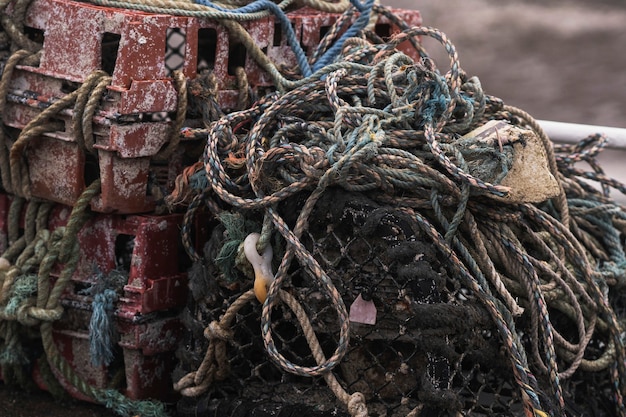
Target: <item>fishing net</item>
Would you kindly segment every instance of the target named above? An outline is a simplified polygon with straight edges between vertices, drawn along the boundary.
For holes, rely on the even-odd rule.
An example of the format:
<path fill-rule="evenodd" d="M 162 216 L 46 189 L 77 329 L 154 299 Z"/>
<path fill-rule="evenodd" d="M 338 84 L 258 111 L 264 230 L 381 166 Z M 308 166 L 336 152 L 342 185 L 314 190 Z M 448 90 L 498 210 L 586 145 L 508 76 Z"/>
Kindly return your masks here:
<path fill-rule="evenodd" d="M 606 177 L 594 159 L 607 141 L 603 136 L 592 136 L 575 145 L 553 145 L 530 115 L 484 93 L 478 80 L 462 72 L 453 44 L 438 30 L 417 26 L 384 41 L 368 32 L 347 40 L 339 58 L 285 92 L 268 95 L 246 110 L 231 113 L 209 123 L 204 159 L 185 173 L 184 183 L 193 190 L 176 194 L 189 205 L 183 235 L 195 264 L 190 273 L 191 296 L 183 316 L 189 333 L 179 351 L 175 387 L 183 396 L 177 407 L 180 415 L 350 415 L 354 416 L 481 415 L 624 415 L 623 394 L 625 382 L 623 334 L 624 306 L 624 211 L 610 196 L 611 187 L 623 192 L 624 186 Z M 440 70 L 416 41 L 421 35 L 436 38 L 451 57 L 448 71 Z M 210 225 L 212 232 L 201 252 L 195 252 L 188 240 L 196 221 Z M 413 40 L 416 59 L 397 50 Z M 258 264 L 271 260 L 271 275 Z M 251 262 L 250 247 L 262 260 Z"/>
<path fill-rule="evenodd" d="M 160 209 L 187 210 L 181 232 L 184 246 L 194 263 L 189 274 L 190 298 L 181 315 L 187 332 L 178 352 L 174 388 L 181 394 L 178 415 L 279 416 L 591 415 L 596 416 L 626 415 L 623 398 L 626 382 L 623 323 L 626 316 L 624 234 L 626 214 L 611 196 L 612 188 L 625 193 L 624 185 L 606 177 L 595 159 L 606 143 L 604 136 L 591 136 L 574 145 L 553 145 L 530 115 L 484 92 L 477 77 L 470 77 L 461 69 L 455 48 L 442 32 L 429 27 L 410 27 L 375 1 L 305 2 L 323 11 L 344 12 L 307 56 L 289 21 L 280 21 L 299 68 L 278 68 L 237 21 L 273 15 L 286 20 L 282 9 L 292 2 L 259 2 L 235 11 L 183 2 L 162 3 L 97 0 L 93 4 L 215 20 L 238 41 L 237 63 L 246 52 L 269 76 L 274 86 L 255 91 L 241 65 L 231 66 L 238 90 L 237 108 L 219 108 L 219 85 L 210 62 L 198 61 L 199 75 L 187 83 L 179 70 L 183 57 L 182 30 L 170 30 L 167 36 L 164 64 L 175 82 L 179 105 L 175 115 L 140 114 L 150 119 L 175 117 L 173 146 L 157 159 L 168 161 L 180 138 L 207 138 L 203 156 L 176 179 L 173 193 L 154 186 Z M 89 203 L 102 186 L 96 179 L 77 203 L 67 227 L 41 240 L 32 240 L 10 253 L 17 265 L 1 265 L 3 348 L 21 347 L 17 320 L 47 320 L 39 326 L 42 349 L 53 368 L 73 374 L 52 339 L 53 322 L 61 317 L 60 297 L 74 270 L 78 248 L 74 239 Z M 66 98 L 54 102 L 35 119 L 46 127 L 29 133 L 34 136 L 60 128 L 45 119 L 78 102 L 92 104 L 72 124 L 91 119 L 113 71 L 120 37 L 103 37 L 102 69 Z M 5 98 L 12 70 L 19 65 L 40 65 L 43 31 L 7 32 L 29 7 L 27 1 L 18 1 L 11 18 L 4 16 L 0 44 Z M 162 403 L 135 403 L 114 389 L 96 389 L 78 378 L 71 385 L 122 415 L 165 415 Z M 5 191 L 19 193 L 28 180 L 19 158 L 29 136 L 12 137 L 6 128 L 2 183 Z M 436 38 L 450 57 L 449 65 L 440 69 L 419 43 L 420 37 Z M 4 378 L 25 369 L 20 358 L 5 348 L 0 358 Z M 370 10 L 403 31 L 390 37 L 371 29 Z M 47 287 L 53 263 L 66 265 L 52 290 Z M 153 183 L 169 185 L 171 172 L 152 171 Z M 112 310 L 113 297 L 99 309 L 101 318 Z M 45 245 L 51 257 L 29 255 Z M 91 149 L 89 128 L 82 134 L 85 147 Z M 193 241 L 208 230 L 200 249 Z M 90 88 L 97 99 L 86 100 Z"/>

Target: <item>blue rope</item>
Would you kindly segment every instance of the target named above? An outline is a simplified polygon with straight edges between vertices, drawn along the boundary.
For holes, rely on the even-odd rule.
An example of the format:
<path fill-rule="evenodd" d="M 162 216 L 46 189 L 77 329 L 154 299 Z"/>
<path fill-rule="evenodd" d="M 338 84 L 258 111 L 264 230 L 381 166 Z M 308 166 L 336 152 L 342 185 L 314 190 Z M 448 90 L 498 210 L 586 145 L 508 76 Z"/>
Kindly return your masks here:
<path fill-rule="evenodd" d="M 191 176 L 189 182 L 192 189 L 199 191 L 205 190 L 206 188 L 210 186 L 208 179 L 204 170 L 200 170 Z"/>
<path fill-rule="evenodd" d="M 272 2 L 268 0 L 257 0 L 245 6 L 235 9 L 229 9 L 218 6 L 208 0 L 196 0 L 196 3 L 212 8 L 225 13 L 231 13 L 235 15 L 240 14 L 245 14 L 268 10 L 272 12 L 279 21 L 285 33 L 288 43 L 295 55 L 300 70 L 305 77 L 311 76 L 312 72 L 305 53 L 296 37 L 295 32 L 290 21 L 282 9 Z"/>
<path fill-rule="evenodd" d="M 92 363 L 97 366 L 107 366 L 112 362 L 114 355 L 114 345 L 115 329 L 113 319 L 113 315 L 115 308 L 115 303 L 118 298 L 117 293 L 111 289 L 107 289 L 95 295 L 92 302 L 93 310 L 89 326 L 90 350 L 90 354 Z"/>
<path fill-rule="evenodd" d="M 369 22 L 371 13 L 374 6 L 375 0 L 366 0 L 363 4 L 356 0 L 350 0 L 351 4 L 361 13 L 354 23 L 342 35 L 320 58 L 314 65 L 313 71 L 308 62 L 307 57 L 298 40 L 290 21 L 284 11 L 277 5 L 269 0 L 257 0 L 245 6 L 235 9 L 230 9 L 224 8 L 213 3 L 209 0 L 196 0 L 196 3 L 212 8 L 221 12 L 236 15 L 248 14 L 268 10 L 273 13 L 280 23 L 285 33 L 286 38 L 295 56 L 301 72 L 304 77 L 308 77 L 318 70 L 334 62 L 334 61 L 341 51 L 345 42 L 348 38 L 356 36 L 359 32 L 365 28 Z"/>
<path fill-rule="evenodd" d="M 426 100 L 422 108 L 419 109 L 419 114 L 422 119 L 418 127 L 423 128 L 428 123 L 434 124 L 436 120 L 440 118 L 444 114 L 448 107 L 451 99 L 449 93 L 445 87 L 445 80 L 440 74 L 432 74 L 439 79 L 424 82 L 420 89 L 420 94 L 423 94 L 429 90 L 431 95 L 429 99 Z"/>
<path fill-rule="evenodd" d="M 359 32 L 365 28 L 369 22 L 371 13 L 375 2 L 374 0 L 366 0 L 363 4 L 356 0 L 350 0 L 350 2 L 360 13 L 359 17 L 356 20 L 342 35 L 320 58 L 314 65 L 313 70 L 316 71 L 334 62 L 334 61 L 341 51 L 345 42 L 348 38 L 356 36 Z"/>

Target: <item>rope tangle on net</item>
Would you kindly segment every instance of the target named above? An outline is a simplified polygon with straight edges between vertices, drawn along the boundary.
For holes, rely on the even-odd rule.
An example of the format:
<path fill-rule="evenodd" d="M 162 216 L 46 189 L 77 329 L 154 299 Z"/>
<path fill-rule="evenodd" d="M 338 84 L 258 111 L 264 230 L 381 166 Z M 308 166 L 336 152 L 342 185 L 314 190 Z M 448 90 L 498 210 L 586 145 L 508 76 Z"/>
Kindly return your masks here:
<path fill-rule="evenodd" d="M 249 109 L 225 115 L 210 125 L 203 163 L 210 186 L 194 199 L 193 210 L 206 198 L 215 210 L 218 199 L 236 209 L 263 210 L 288 245 L 262 309 L 262 333 L 268 354 L 284 370 L 301 375 L 328 375 L 341 360 L 349 342 L 349 325 L 344 302 L 329 277 L 299 241 L 315 204 L 329 186 L 367 193 L 374 200 L 396 206 L 411 216 L 414 228 L 426 234 L 445 257 L 463 285 L 473 292 L 490 314 L 506 350 L 527 415 L 562 414 L 564 406 L 562 383 L 579 369 L 609 372 L 615 388 L 615 402 L 620 415 L 624 415 L 623 392 L 626 380 L 622 326 L 606 297 L 607 289 L 622 282 L 626 264 L 618 232 L 625 231 L 624 212 L 609 199 L 609 187 L 624 191 L 624 186 L 605 177 L 593 160 L 603 141 L 589 137 L 576 148 L 554 147 L 528 114 L 482 92 L 478 79 L 469 79 L 461 69 L 453 44 L 436 28 L 409 28 L 383 44 L 348 38 L 338 60 L 294 84 L 291 90 L 263 98 Z M 468 132 L 490 120 L 502 120 L 535 130 L 548 155 L 549 169 L 559 181 L 560 195 L 543 204 L 493 204 L 488 195 L 504 196 L 509 189 L 471 174 L 463 151 L 456 146 L 458 134 Z M 287 360 L 277 350 L 272 338 L 271 311 L 286 298 L 281 296 L 290 264 L 296 260 L 335 308 L 341 331 L 337 349 L 331 357 L 318 360 L 318 366 L 302 367 Z M 400 43 L 427 35 L 440 41 L 450 57 L 450 69 L 442 76 L 422 49 L 418 63 L 395 49 Z M 308 196 L 294 224 L 289 226 L 280 213 L 279 203 L 304 192 Z M 611 340 L 601 358 L 590 360 L 583 356 L 591 339 L 605 333 Z M 531 317 L 529 357 L 516 327 L 517 318 L 524 313 Z M 551 320 L 551 309 L 572 321 L 575 335 L 566 335 Z M 572 165 L 581 160 L 592 161 L 593 174 L 583 173 Z M 231 165 L 228 156 L 245 155 L 245 165 Z M 602 193 L 590 188 L 583 178 L 601 182 Z M 502 148 L 478 150 L 502 159 Z M 534 374 L 543 374 L 550 385 L 541 384 Z"/>
<path fill-rule="evenodd" d="M 366 39 L 351 37 L 369 22 L 369 10 L 389 16 L 387 10 L 370 2 L 345 2 L 307 2 L 314 7 L 346 12 L 320 44 L 311 63 L 304 59 L 298 43 L 289 38 L 304 78 L 288 81 L 261 52 L 238 22 L 277 13 L 279 20 L 291 1 L 269 5 L 262 1 L 234 9 L 216 4 L 199 5 L 180 1 L 125 2 L 94 0 L 96 4 L 165 13 L 216 18 L 232 31 L 274 79 L 280 94 L 265 97 L 246 110 L 224 115 L 210 126 L 204 160 L 187 174 L 204 169 L 210 187 L 192 199 L 182 232 L 188 231 L 196 209 L 206 201 L 215 215 L 221 209 L 216 199 L 237 209 L 261 209 L 288 245 L 263 307 L 261 328 L 268 354 L 284 370 L 301 375 L 322 375 L 336 394 L 358 416 L 367 412 L 359 392 L 350 396 L 332 384 L 332 372 L 349 348 L 349 321 L 344 301 L 326 272 L 300 242 L 316 203 L 329 186 L 367 193 L 377 201 L 397 205 L 414 219 L 414 227 L 428 235 L 463 283 L 488 310 L 502 340 L 528 416 L 563 412 L 562 380 L 572 377 L 578 368 L 610 373 L 615 400 L 620 415 L 626 415 L 623 399 L 626 377 L 622 325 L 607 298 L 609 288 L 623 285 L 626 261 L 618 232 L 626 231 L 626 215 L 609 198 L 610 187 L 624 192 L 625 186 L 606 177 L 593 158 L 603 146 L 603 138 L 591 137 L 574 147 L 554 147 L 529 115 L 483 93 L 479 83 L 463 74 L 454 45 L 434 28 L 408 28 L 384 43 L 369 33 Z M 533 129 L 542 139 L 552 173 L 560 179 L 561 195 L 545 205 L 490 205 L 474 195 L 506 195 L 508 188 L 470 173 L 464 155 L 455 142 L 458 135 L 495 118 Z M 38 280 L 36 302 L 27 292 L 14 292 L 14 283 L 29 284 L 27 272 L 38 266 L 43 277 L 55 262 L 67 263 L 62 275 L 68 279 L 75 264 L 76 243 L 62 239 L 67 233 L 47 233 L 41 226 L 20 237 L 11 229 L 8 258 L 17 260 L 3 275 L 1 299 L 4 303 L 14 294 L 26 307 L 4 309 L 5 318 L 31 325 L 39 323 L 48 360 L 81 391 L 126 413 L 128 404 L 114 394 L 95 390 L 75 376 L 53 345 L 50 320 L 58 319 L 58 303 L 64 280 L 49 289 L 49 277 Z M 306 368 L 290 362 L 277 349 L 272 338 L 271 311 L 282 301 L 298 315 L 298 303 L 282 290 L 292 261 L 296 260 L 335 308 L 341 331 L 337 348 L 329 359 L 316 353 L 314 334 L 307 338 L 318 365 Z M 107 74 L 95 73 L 75 92 L 55 102 L 26 127 L 8 154 L 0 150 L 3 185 L 17 194 L 15 213 L 29 192 L 21 179 L 28 178 L 20 157 L 31 138 L 47 131 L 42 121 L 71 105 L 83 117 L 72 120 L 77 139 L 89 151 L 93 150 L 91 123 L 95 106 L 109 81 Z M 19 63 L 38 59 L 34 45 L 16 41 L 22 47 L 9 58 L 0 81 L 0 114 L 4 108 L 12 69 Z M 442 76 L 416 40 L 420 35 L 438 39 L 450 57 L 450 69 Z M 295 224 L 289 226 L 281 214 L 278 204 L 303 192 L 309 194 Z M 205 389 L 227 371 L 203 369 L 176 385 L 185 392 L 190 382 Z M 530 362 L 516 328 L 516 318 L 525 311 L 532 317 Z M 596 333 L 608 334 L 610 341 L 600 359 L 584 359 L 585 348 Z M 574 342 L 561 334 L 551 321 L 549 309 L 557 310 L 576 324 Z M 229 318 L 213 329 L 211 361 L 223 356 Z M 395 49 L 405 40 L 414 45 L 422 59 L 418 63 Z M 347 36 L 338 35 L 357 10 L 361 14 Z M 246 162 L 238 167 L 227 162 L 229 154 L 242 155 Z M 185 111 L 180 108 L 172 131 L 177 138 Z M 77 214 L 65 229 L 77 231 L 84 220 Z M 82 211 L 95 189 L 90 187 L 76 208 Z M 573 165 L 582 160 L 589 162 L 594 172 L 581 171 Z M 183 80 L 175 79 L 180 98 L 187 92 Z M 543 374 L 551 384 L 542 387 L 533 373 Z M 601 183 L 601 193 L 589 186 L 585 179 Z M 28 205 L 32 217 L 41 209 Z M 9 36 L 18 40 L 19 35 L 7 29 Z M 298 318 L 303 330 L 308 320 Z"/>

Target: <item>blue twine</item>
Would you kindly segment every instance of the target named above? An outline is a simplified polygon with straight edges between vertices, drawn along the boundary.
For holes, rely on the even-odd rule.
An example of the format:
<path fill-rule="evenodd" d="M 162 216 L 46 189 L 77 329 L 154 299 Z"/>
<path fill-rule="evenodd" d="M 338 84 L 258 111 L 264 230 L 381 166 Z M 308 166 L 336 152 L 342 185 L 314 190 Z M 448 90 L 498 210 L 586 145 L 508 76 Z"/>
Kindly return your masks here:
<path fill-rule="evenodd" d="M 93 310 L 89 326 L 90 350 L 91 362 L 96 366 L 107 366 L 112 362 L 114 354 L 113 350 L 115 331 L 113 319 L 114 305 L 118 298 L 116 291 L 112 289 L 107 289 L 95 295 L 92 304 Z"/>
<path fill-rule="evenodd" d="M 362 30 L 366 27 L 369 22 L 371 13 L 375 2 L 374 0 L 366 0 L 363 4 L 356 0 L 350 0 L 350 3 L 361 13 L 355 21 L 342 35 L 319 59 L 313 66 L 313 70 L 316 71 L 332 63 L 340 53 L 346 40 L 357 35 Z"/>
<path fill-rule="evenodd" d="M 190 178 L 189 183 L 191 187 L 195 190 L 201 191 L 204 190 L 210 186 L 205 170 L 201 170 L 194 173 Z"/>
<path fill-rule="evenodd" d="M 419 112 L 421 119 L 420 127 L 423 128 L 428 123 L 432 123 L 445 112 L 451 99 L 447 92 L 442 89 L 442 84 L 441 83 L 446 81 L 435 82 L 431 80 L 423 83 L 422 91 L 431 89 L 431 99 L 426 100 Z"/>
<path fill-rule="evenodd" d="M 268 10 L 272 12 L 279 21 L 285 33 L 288 43 L 293 51 L 300 70 L 305 77 L 311 76 L 312 72 L 305 53 L 296 37 L 295 32 L 290 21 L 282 9 L 272 2 L 268 0 L 257 0 L 245 6 L 235 9 L 229 9 L 218 6 L 208 0 L 196 0 L 196 3 L 206 6 L 225 13 L 242 14 L 253 13 Z"/>

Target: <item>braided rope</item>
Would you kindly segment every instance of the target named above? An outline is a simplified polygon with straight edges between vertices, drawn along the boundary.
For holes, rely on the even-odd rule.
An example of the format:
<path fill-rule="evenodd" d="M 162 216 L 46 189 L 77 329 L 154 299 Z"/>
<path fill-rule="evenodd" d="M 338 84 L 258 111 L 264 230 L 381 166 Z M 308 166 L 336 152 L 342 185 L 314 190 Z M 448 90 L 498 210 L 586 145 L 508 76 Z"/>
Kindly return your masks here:
<path fill-rule="evenodd" d="M 13 72 L 16 66 L 23 60 L 33 55 L 30 52 L 24 49 L 13 52 L 5 64 L 0 81 L 0 120 L 5 113 L 6 101 Z M 9 159 L 8 145 L 7 144 L 4 129 L 0 129 L 0 172 L 2 180 L 2 185 L 5 190 L 9 192 L 13 191 L 13 182 L 11 178 L 11 171 Z"/>
<path fill-rule="evenodd" d="M 281 25 L 298 64 L 301 74 L 306 77 L 310 76 L 313 72 L 285 11 L 292 4 L 294 0 L 284 0 L 277 4 L 268 0 L 258 0 L 242 5 L 236 4 L 235 9 L 229 5 L 224 7 L 217 3 L 206 0 L 199 0 L 195 3 L 177 0 L 150 0 L 128 1 L 106 0 L 91 0 L 90 2 L 102 6 L 138 10 L 151 13 L 168 14 L 209 18 L 217 20 L 226 25 L 231 32 L 245 44 L 246 48 L 261 65 L 276 80 L 283 79 L 275 66 L 267 59 L 247 33 L 240 27 L 239 22 L 257 20 L 273 14 Z M 369 0 L 363 5 L 356 0 L 342 0 L 338 2 L 315 0 L 306 0 L 306 5 L 320 11 L 335 13 L 339 13 L 347 11 L 350 5 L 361 13 L 352 27 L 345 33 L 321 56 L 315 69 L 321 68 L 329 63 L 338 55 L 345 40 L 354 35 L 366 26 L 375 0 Z M 281 82 L 275 84 L 279 87 L 285 83 Z"/>
<path fill-rule="evenodd" d="M 206 392 L 214 381 L 218 381 L 227 377 L 229 370 L 229 364 L 226 355 L 226 342 L 232 338 L 232 335 L 228 329 L 235 318 L 238 311 L 255 298 L 254 290 L 250 290 L 240 295 L 234 302 L 233 301 L 219 321 L 212 322 L 205 330 L 205 336 L 209 341 L 209 346 L 202 362 L 197 370 L 187 374 L 174 384 L 174 389 L 183 395 L 190 396 L 196 396 Z"/>
<path fill-rule="evenodd" d="M 606 286 L 619 285 L 626 263 L 619 233 L 626 229 L 626 217 L 620 208 L 610 202 L 609 189 L 625 190 L 621 184 L 606 177 L 593 158 L 604 145 L 601 138 L 587 138 L 577 147 L 554 147 L 529 115 L 483 93 L 477 78 L 467 78 L 461 70 L 455 48 L 443 34 L 433 28 L 409 28 L 383 45 L 352 38 L 345 41 L 341 58 L 307 78 L 291 83 L 288 91 L 266 97 L 248 109 L 223 116 L 210 126 L 203 161 L 212 197 L 239 210 L 261 210 L 288 245 L 262 310 L 262 333 L 269 356 L 285 370 L 301 375 L 329 375 L 344 353 L 349 336 L 344 302 L 327 274 L 299 242 L 315 204 L 329 186 L 364 192 L 376 201 L 389 204 L 410 215 L 416 227 L 430 237 L 463 285 L 474 293 L 491 316 L 507 354 L 527 415 L 560 414 L 564 406 L 563 382 L 580 370 L 609 373 L 614 385 L 614 398 L 620 415 L 624 415 L 624 351 L 619 337 L 621 325 L 606 297 Z M 501 196 L 507 189 L 469 174 L 467 157 L 497 155 L 504 174 L 507 168 L 502 146 L 488 152 L 459 149 L 455 136 L 492 119 L 501 119 L 533 129 L 544 143 L 551 171 L 562 185 L 561 196 L 552 203 L 537 205 L 494 205 L 475 197 L 476 189 Z M 293 259 L 297 261 L 326 296 L 336 312 L 341 336 L 336 350 L 330 358 L 317 361 L 317 366 L 303 367 L 288 361 L 277 349 L 271 334 L 271 312 L 282 299 L 280 295 Z M 450 70 L 440 76 L 423 50 L 419 64 L 394 49 L 396 45 L 419 36 L 430 36 L 440 41 L 450 56 Z M 282 217 L 280 203 L 298 195 L 303 203 L 292 226 Z M 586 359 L 583 354 L 592 339 L 608 334 L 610 340 L 598 359 Z M 516 317 L 529 316 L 531 324 L 522 331 L 528 335 L 533 362 L 529 364 L 525 345 L 516 329 Z M 551 316 L 554 309 L 573 323 L 572 334 L 562 332 Z M 574 167 L 577 161 L 588 161 L 594 172 L 588 173 Z M 602 191 L 594 190 L 580 178 L 592 179 L 601 183 Z M 590 255 L 606 261 L 596 266 Z"/>
<path fill-rule="evenodd" d="M 10 149 L 9 160 L 13 193 L 30 199 L 31 196 L 27 166 L 23 160 L 23 155 L 27 145 L 30 141 L 44 133 L 60 129 L 55 123 L 49 123 L 49 119 L 57 114 L 62 110 L 70 106 L 80 98 L 82 102 L 88 94 L 84 91 L 90 91 L 96 88 L 99 101 L 99 96 L 103 91 L 103 84 L 107 83 L 111 79 L 102 71 L 96 71 L 89 75 L 80 88 L 55 101 L 32 119 L 22 130 Z M 79 123 L 76 119 L 80 117 L 75 115 L 75 126 Z M 87 140 L 83 135 L 79 140 Z M 85 128 L 76 130 L 81 133 Z M 105 79 L 104 83 L 100 83 L 101 79 Z M 86 101 L 84 107 L 90 102 Z M 91 136 L 88 130 L 87 136 Z M 95 110 L 90 110 L 89 113 L 93 112 Z M 83 119 L 82 127 L 85 123 Z"/>

